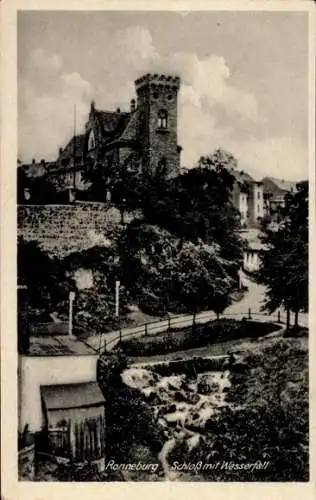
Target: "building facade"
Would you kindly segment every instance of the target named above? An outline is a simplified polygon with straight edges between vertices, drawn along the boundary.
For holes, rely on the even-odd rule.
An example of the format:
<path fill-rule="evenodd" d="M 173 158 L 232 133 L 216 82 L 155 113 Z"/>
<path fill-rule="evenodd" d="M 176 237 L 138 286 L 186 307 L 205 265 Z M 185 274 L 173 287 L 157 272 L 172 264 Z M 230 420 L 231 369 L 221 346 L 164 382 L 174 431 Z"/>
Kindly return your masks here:
<path fill-rule="evenodd" d="M 255 181 L 250 175 L 241 170 L 232 169 L 230 172 L 235 178 L 232 195 L 232 200 L 235 207 L 239 210 L 241 225 L 244 228 L 251 227 L 255 227 L 259 225 L 260 221 L 264 215 L 264 207 L 263 186 L 262 182 Z"/>
<path fill-rule="evenodd" d="M 270 216 L 276 220 L 281 217 L 280 211 L 285 205 L 285 198 L 288 193 L 294 193 L 296 190 L 296 182 L 292 181 L 288 181 L 282 180 L 272 177 L 266 177 L 262 179 L 264 195 L 264 200 L 265 214 Z"/>
<path fill-rule="evenodd" d="M 52 181 L 57 191 L 70 191 L 70 201 L 74 199 L 76 191 L 85 191 L 88 186 L 84 173 L 99 166 L 110 167 L 114 174 L 120 169 L 140 170 L 146 175 L 160 174 L 168 178 L 178 175 L 180 171 L 180 158 L 181 148 L 178 144 L 178 95 L 180 87 L 180 78 L 176 76 L 160 74 L 146 74 L 135 81 L 135 87 L 136 99 L 131 99 L 129 111 L 106 111 L 97 109 L 94 102 L 91 103 L 90 111 L 83 133 L 72 137 L 65 147 L 59 149 L 59 153 L 55 162 L 51 162 L 48 169 L 42 162 L 27 167 L 31 177 L 41 176 Z M 109 191 L 111 186 L 111 177 L 108 181 Z M 33 193 L 27 193 L 29 197 Z"/>

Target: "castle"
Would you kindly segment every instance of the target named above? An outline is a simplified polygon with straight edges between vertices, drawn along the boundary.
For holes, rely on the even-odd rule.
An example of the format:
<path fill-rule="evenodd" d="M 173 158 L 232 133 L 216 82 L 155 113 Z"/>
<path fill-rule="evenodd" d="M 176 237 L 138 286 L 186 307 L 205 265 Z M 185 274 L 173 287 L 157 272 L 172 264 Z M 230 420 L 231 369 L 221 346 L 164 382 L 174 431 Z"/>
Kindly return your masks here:
<path fill-rule="evenodd" d="M 106 111 L 97 109 L 94 102 L 91 103 L 89 115 L 82 134 L 73 136 L 65 148 L 60 148 L 57 161 L 48 163 L 43 160 L 19 167 L 23 172 L 27 182 L 37 178 L 50 179 L 58 192 L 65 193 L 64 202 L 82 198 L 81 194 L 85 192 L 89 185 L 84 177 L 83 173 L 94 168 L 98 165 L 108 166 L 114 172 L 120 169 L 140 170 L 145 175 L 157 174 L 170 178 L 183 174 L 180 165 L 181 148 L 178 144 L 178 97 L 180 86 L 180 77 L 161 74 L 146 74 L 135 81 L 136 99 L 131 99 L 129 111 Z M 245 172 L 233 169 L 231 171 L 235 178 L 232 201 L 240 213 L 242 227 L 254 227 L 262 217 L 269 212 L 269 207 L 273 205 L 273 197 L 266 195 L 263 183 L 256 181 Z M 29 202 L 32 197 L 31 189 L 27 187 L 19 203 Z M 111 181 L 109 177 L 106 189 L 106 200 L 111 201 Z"/>

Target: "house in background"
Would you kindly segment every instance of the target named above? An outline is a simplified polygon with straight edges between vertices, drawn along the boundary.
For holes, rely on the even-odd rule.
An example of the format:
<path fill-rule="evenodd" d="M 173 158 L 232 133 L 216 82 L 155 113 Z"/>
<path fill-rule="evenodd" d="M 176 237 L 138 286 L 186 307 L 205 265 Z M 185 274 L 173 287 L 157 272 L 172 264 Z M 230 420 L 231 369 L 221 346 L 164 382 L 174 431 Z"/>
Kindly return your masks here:
<path fill-rule="evenodd" d="M 230 172 L 235 178 L 232 195 L 232 200 L 235 207 L 239 210 L 241 218 L 241 224 L 243 228 L 250 227 L 257 227 L 264 214 L 263 187 L 262 182 L 255 181 L 249 174 L 241 170 L 231 169 Z"/>
<path fill-rule="evenodd" d="M 285 198 L 288 193 L 294 193 L 296 190 L 296 186 L 297 182 L 291 181 L 282 180 L 272 177 L 266 177 L 262 179 L 264 199 L 265 214 L 277 219 L 280 215 L 280 208 L 284 207 L 285 203 Z"/>
<path fill-rule="evenodd" d="M 241 236 L 246 242 L 248 246 L 244 249 L 243 256 L 243 270 L 249 273 L 253 273 L 259 271 L 261 261 L 260 256 L 260 252 L 264 250 L 265 248 L 264 244 L 260 241 L 259 236 L 260 231 L 256 228 L 252 228 L 241 231 Z"/>

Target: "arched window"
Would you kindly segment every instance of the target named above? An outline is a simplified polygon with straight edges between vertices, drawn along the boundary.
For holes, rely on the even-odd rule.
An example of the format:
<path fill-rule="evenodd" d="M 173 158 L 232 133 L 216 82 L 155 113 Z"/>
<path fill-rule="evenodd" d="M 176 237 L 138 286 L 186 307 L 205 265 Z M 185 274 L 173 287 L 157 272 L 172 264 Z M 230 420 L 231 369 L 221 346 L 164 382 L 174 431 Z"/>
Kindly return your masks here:
<path fill-rule="evenodd" d="M 94 149 L 95 147 L 95 140 L 93 131 L 92 130 L 89 136 L 88 143 L 88 151 L 90 151 Z"/>
<path fill-rule="evenodd" d="M 162 109 L 162 110 L 159 111 L 158 116 L 158 128 L 165 129 L 167 129 L 168 125 L 168 113 L 167 111 Z"/>

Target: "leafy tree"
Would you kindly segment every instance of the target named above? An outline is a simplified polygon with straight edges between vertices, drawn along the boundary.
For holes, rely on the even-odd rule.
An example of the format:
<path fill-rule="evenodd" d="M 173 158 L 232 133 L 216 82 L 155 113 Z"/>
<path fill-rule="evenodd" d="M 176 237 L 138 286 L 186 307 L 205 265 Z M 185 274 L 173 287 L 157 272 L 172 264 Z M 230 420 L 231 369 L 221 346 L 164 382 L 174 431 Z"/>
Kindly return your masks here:
<path fill-rule="evenodd" d="M 151 225 L 144 224 L 140 221 L 133 221 L 126 230 L 118 244 L 121 262 L 121 274 L 125 285 L 130 291 L 134 299 L 156 303 L 157 312 L 165 312 L 170 310 L 196 313 L 204 309 L 214 309 L 218 314 L 224 310 L 230 302 L 230 294 L 236 283 L 236 266 L 220 256 L 220 249 L 218 245 L 207 245 L 201 242 L 197 244 L 190 242 L 184 242 L 170 234 L 167 230 Z M 153 306 L 151 312 L 156 312 Z"/>
<path fill-rule="evenodd" d="M 195 242 L 201 240 L 207 243 L 219 243 L 221 255 L 225 258 L 241 263 L 242 253 L 242 245 L 237 231 L 239 227 L 238 213 L 231 200 L 231 194 L 234 182 L 234 178 L 228 169 L 235 167 L 236 161 L 233 156 L 223 150 L 219 149 L 209 156 L 200 158 L 197 167 L 190 170 L 185 174 L 169 181 L 163 178 L 153 176 L 144 186 L 145 192 L 141 200 L 141 206 L 145 221 L 151 224 L 155 224 L 165 228 L 183 241 L 189 240 Z"/>
<path fill-rule="evenodd" d="M 257 279 L 267 287 L 267 299 L 264 307 L 271 312 L 282 306 L 287 310 L 287 328 L 289 328 L 290 311 L 295 312 L 295 326 L 298 326 L 298 311 L 307 311 L 308 307 L 308 182 L 297 183 L 297 192 L 286 195 L 285 205 L 282 211 L 282 221 L 277 227 L 265 224 L 262 228 L 262 241 L 267 246 L 266 250 L 261 252 L 261 265 Z"/>
<path fill-rule="evenodd" d="M 37 242 L 33 241 L 27 242 L 21 237 L 18 242 L 18 282 L 27 286 L 30 306 L 35 309 L 53 312 L 57 303 L 64 298 L 67 293 L 64 286 L 66 278 L 63 270 L 58 259 L 49 256 L 46 252 L 42 250 Z"/>
<path fill-rule="evenodd" d="M 120 279 L 120 267 L 119 260 L 116 255 L 114 247 L 96 246 L 80 252 L 73 253 L 63 259 L 63 264 L 69 276 L 73 276 L 77 269 L 83 269 L 88 270 L 92 273 L 93 279 L 92 287 L 81 289 L 74 284 L 74 288 L 76 292 L 76 298 L 74 310 L 75 318 L 75 322 L 87 331 L 92 330 L 106 329 L 114 320 L 115 306 L 115 298 L 114 294 L 115 286 L 115 281 Z M 129 297 L 128 291 L 122 286 L 120 296 L 120 315 L 124 316 L 127 311 L 127 305 Z M 60 311 L 67 312 L 68 302 L 60 305 Z"/>

